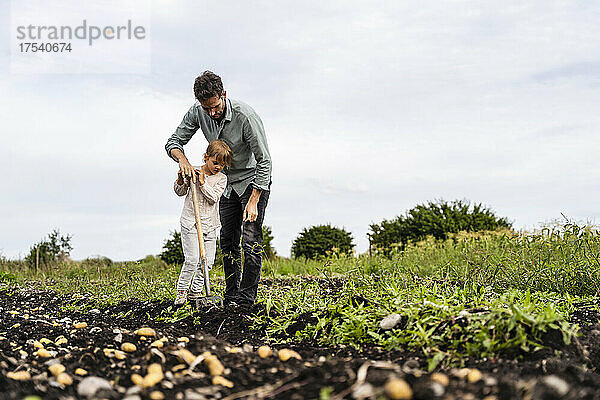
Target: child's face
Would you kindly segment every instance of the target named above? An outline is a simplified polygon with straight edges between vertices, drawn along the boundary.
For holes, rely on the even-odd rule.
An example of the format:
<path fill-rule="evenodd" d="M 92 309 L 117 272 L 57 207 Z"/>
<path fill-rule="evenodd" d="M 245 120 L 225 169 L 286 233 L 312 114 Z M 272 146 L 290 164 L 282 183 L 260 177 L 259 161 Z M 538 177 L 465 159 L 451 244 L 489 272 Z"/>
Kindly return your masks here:
<path fill-rule="evenodd" d="M 218 162 L 216 157 L 215 156 L 207 157 L 205 155 L 205 158 L 206 166 L 211 175 L 213 175 L 221 171 L 224 167 L 224 165 Z"/>

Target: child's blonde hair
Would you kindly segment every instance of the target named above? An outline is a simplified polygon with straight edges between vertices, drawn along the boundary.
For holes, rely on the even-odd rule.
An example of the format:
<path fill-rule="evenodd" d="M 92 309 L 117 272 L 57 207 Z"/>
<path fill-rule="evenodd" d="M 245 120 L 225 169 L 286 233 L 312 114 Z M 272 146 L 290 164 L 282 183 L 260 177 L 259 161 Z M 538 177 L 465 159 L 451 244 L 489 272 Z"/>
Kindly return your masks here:
<path fill-rule="evenodd" d="M 232 151 L 225 141 L 221 140 L 214 140 L 208 145 L 205 156 L 208 158 L 215 156 L 218 163 L 226 166 L 230 168 L 233 158 Z"/>

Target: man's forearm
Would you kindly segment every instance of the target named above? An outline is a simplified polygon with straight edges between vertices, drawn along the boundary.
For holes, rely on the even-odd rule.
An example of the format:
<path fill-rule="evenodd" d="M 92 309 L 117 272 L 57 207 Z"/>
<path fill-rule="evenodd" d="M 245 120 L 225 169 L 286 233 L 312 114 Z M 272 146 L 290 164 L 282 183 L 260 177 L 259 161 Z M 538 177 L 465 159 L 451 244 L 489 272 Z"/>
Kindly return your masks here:
<path fill-rule="evenodd" d="M 251 195 L 249 199 L 249 203 L 252 203 L 257 204 L 260 198 L 261 192 L 261 191 L 255 188 L 253 188 Z"/>
<path fill-rule="evenodd" d="M 171 153 L 171 156 L 178 162 L 180 162 L 182 157 L 185 158 L 186 158 L 184 154 L 181 150 L 177 148 L 173 148 L 170 153 Z"/>

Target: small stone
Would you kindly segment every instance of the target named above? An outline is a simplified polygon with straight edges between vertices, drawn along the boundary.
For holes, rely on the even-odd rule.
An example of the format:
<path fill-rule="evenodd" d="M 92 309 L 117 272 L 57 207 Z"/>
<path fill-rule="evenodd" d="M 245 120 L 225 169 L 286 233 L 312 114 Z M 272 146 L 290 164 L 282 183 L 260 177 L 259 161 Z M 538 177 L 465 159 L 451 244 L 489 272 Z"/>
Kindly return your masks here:
<path fill-rule="evenodd" d="M 290 358 L 294 358 L 300 360 L 302 360 L 302 358 L 298 353 L 293 350 L 289 349 L 282 349 L 278 351 L 278 356 L 281 361 L 284 362 L 288 361 Z"/>
<path fill-rule="evenodd" d="M 85 378 L 78 384 L 77 388 L 77 392 L 79 396 L 91 398 L 96 394 L 96 392 L 102 389 L 108 390 L 112 390 L 111 384 L 106 380 L 99 377 L 91 376 L 86 378 Z"/>
<path fill-rule="evenodd" d="M 408 400 L 412 399 L 413 395 L 412 389 L 406 381 L 402 379 L 398 378 L 390 378 L 386 383 L 384 387 L 385 394 L 392 400 Z"/>
<path fill-rule="evenodd" d="M 449 379 L 445 374 L 437 372 L 435 372 L 431 374 L 430 378 L 431 380 L 440 384 L 445 387 L 449 385 Z"/>
<path fill-rule="evenodd" d="M 176 340 L 179 342 L 183 342 L 187 343 L 189 342 L 189 338 L 187 337 L 181 337 Z"/>
<path fill-rule="evenodd" d="M 257 352 L 260 357 L 264 359 L 265 358 L 270 357 L 273 353 L 270 347 L 265 345 L 263 345 L 258 348 Z"/>
<path fill-rule="evenodd" d="M 243 351 L 247 353 L 250 353 L 254 351 L 253 346 L 247 343 L 245 343 L 242 347 Z"/>
<path fill-rule="evenodd" d="M 156 333 L 154 329 L 147 327 L 143 327 L 134 332 L 136 333 L 135 334 L 139 336 L 152 336 L 152 337 L 156 336 Z"/>
<path fill-rule="evenodd" d="M 561 378 L 555 375 L 550 375 L 542 378 L 535 386 L 534 391 L 535 395 L 534 398 L 561 398 L 569 392 L 570 388 L 569 384 Z"/>
<path fill-rule="evenodd" d="M 100 310 L 98 309 L 92 309 L 88 311 L 90 312 L 88 313 L 93 314 L 100 314 Z"/>
<path fill-rule="evenodd" d="M 63 372 L 56 377 L 57 382 L 64 386 L 68 386 L 72 385 L 73 381 L 70 375 L 64 372 Z"/>
<path fill-rule="evenodd" d="M 137 349 L 137 348 L 134 344 L 127 342 L 126 342 L 121 345 L 121 348 L 123 351 L 131 353 L 136 351 Z"/>
<path fill-rule="evenodd" d="M 44 337 L 39 340 L 39 341 L 40 344 L 45 345 L 50 344 L 53 342 L 49 339 Z"/>
<path fill-rule="evenodd" d="M 73 326 L 74 328 L 79 329 L 85 328 L 89 325 L 85 322 L 76 322 L 78 323 L 74 323 Z"/>
<path fill-rule="evenodd" d="M 379 325 L 382 330 L 390 330 L 394 328 L 400 321 L 402 317 L 400 316 L 402 315 L 394 313 L 387 316 L 381 320 Z"/>
<path fill-rule="evenodd" d="M 102 332 L 102 329 L 99 327 L 93 327 L 90 329 L 90 333 L 94 334 Z"/>
<path fill-rule="evenodd" d="M 152 342 L 150 346 L 152 347 L 161 348 L 164 346 L 164 341 L 160 340 L 155 340 L 157 341 Z"/>
<path fill-rule="evenodd" d="M 352 392 L 352 398 L 356 399 L 357 400 L 361 400 L 367 398 L 374 398 L 375 396 L 375 390 L 373 386 L 369 382 L 358 385 Z"/>
<path fill-rule="evenodd" d="M 20 370 L 22 371 L 13 372 L 9 371 L 6 375 L 8 378 L 19 381 L 23 381 L 31 379 L 31 376 L 29 372 L 25 370 Z"/>

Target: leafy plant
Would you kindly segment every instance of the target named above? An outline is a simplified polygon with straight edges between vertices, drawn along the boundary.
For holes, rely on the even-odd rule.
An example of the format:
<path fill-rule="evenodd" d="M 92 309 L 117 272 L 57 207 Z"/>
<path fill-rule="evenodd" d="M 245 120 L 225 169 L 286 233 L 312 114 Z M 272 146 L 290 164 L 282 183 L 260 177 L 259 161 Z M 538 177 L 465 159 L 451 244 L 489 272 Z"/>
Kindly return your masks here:
<path fill-rule="evenodd" d="M 25 257 L 25 261 L 28 266 L 33 267 L 39 266 L 46 267 L 55 263 L 66 260 L 70 254 L 70 252 L 73 248 L 70 243 L 72 238 L 72 236 L 68 234 L 64 236 L 60 234 L 59 230 L 55 229 L 44 239 L 30 247 L 29 254 Z"/>
<path fill-rule="evenodd" d="M 333 254 L 341 254 L 350 253 L 354 247 L 352 235 L 343 229 L 331 226 L 332 225 L 319 225 L 304 229 L 294 241 L 291 250 L 294 258 L 303 257 L 307 259 L 315 259 L 327 256 Z"/>
<path fill-rule="evenodd" d="M 505 218 L 497 217 L 491 210 L 480 203 L 471 205 L 468 200 L 457 200 L 450 202 L 439 200 L 422 205 L 418 205 L 410 210 L 404 215 L 399 216 L 392 220 L 384 220 L 378 224 L 371 224 L 368 234 L 371 252 L 380 253 L 387 255 L 391 254 L 396 248 L 403 249 L 410 242 L 418 241 L 430 236 L 436 239 L 446 239 L 450 233 L 486 231 L 491 231 L 506 228 L 511 228 L 511 223 Z"/>

